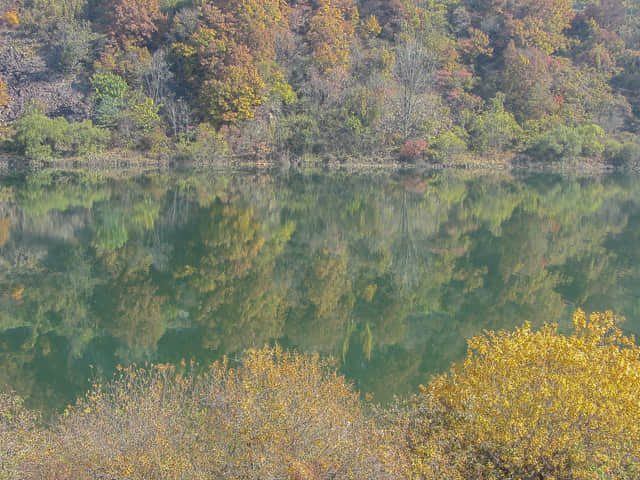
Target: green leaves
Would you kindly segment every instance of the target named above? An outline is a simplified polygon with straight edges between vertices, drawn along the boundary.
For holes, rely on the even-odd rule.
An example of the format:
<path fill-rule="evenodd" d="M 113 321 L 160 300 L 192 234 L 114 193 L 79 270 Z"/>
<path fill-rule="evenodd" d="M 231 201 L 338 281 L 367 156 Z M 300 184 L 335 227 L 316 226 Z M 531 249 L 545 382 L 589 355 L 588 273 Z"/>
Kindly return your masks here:
<path fill-rule="evenodd" d="M 121 112 L 126 108 L 126 96 L 129 92 L 129 88 L 126 82 L 121 77 L 110 72 L 102 74 L 94 74 L 91 78 L 91 83 L 95 91 L 93 97 L 95 108 L 94 117 L 99 125 L 114 127 L 117 125 Z"/>
<path fill-rule="evenodd" d="M 52 119 L 36 110 L 24 116 L 15 123 L 16 132 L 13 138 L 14 147 L 21 153 L 36 160 L 50 160 L 54 157 L 76 155 L 85 155 L 98 152 L 105 146 L 108 136 L 107 132 L 93 126 L 91 120 L 86 120 L 82 122 L 70 123 L 62 117 Z"/>
<path fill-rule="evenodd" d="M 602 128 L 596 125 L 583 125 L 578 127 L 560 126 L 553 129 L 545 133 L 533 142 L 527 151 L 530 155 L 539 160 L 552 161 L 570 161 L 575 159 L 580 156 L 593 158 L 599 156 L 605 148 L 601 142 L 604 137 L 604 132 Z"/>

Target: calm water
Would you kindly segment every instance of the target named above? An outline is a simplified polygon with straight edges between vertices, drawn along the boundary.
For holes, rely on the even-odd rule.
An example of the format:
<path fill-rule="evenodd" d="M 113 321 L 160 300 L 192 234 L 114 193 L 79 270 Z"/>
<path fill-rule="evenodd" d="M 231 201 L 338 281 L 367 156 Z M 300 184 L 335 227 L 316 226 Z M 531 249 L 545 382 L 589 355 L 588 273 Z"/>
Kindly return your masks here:
<path fill-rule="evenodd" d="M 0 389 L 20 392 L 35 408 L 60 408 L 88 387 L 87 378 L 97 374 L 111 375 L 118 364 L 179 361 L 184 358 L 206 363 L 226 354 L 234 359 L 246 348 L 276 341 L 286 346 L 332 354 L 362 392 L 371 392 L 379 402 L 411 391 L 464 355 L 467 338 L 488 329 L 511 328 L 529 319 L 534 325 L 555 321 L 567 329 L 571 312 L 579 305 L 588 310 L 613 309 L 626 317 L 625 330 L 640 333 L 640 178 L 625 176 L 580 177 L 545 174 L 462 174 L 454 172 L 357 173 L 312 171 L 298 172 L 230 172 L 152 173 L 131 175 L 87 174 L 46 171 L 0 177 Z"/>

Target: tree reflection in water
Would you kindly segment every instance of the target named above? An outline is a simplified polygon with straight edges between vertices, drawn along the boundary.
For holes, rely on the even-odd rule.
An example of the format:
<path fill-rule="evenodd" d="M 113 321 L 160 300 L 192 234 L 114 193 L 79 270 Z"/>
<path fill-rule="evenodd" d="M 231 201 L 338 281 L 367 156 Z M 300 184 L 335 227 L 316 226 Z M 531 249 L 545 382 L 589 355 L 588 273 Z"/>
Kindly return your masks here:
<path fill-rule="evenodd" d="M 40 408 L 60 408 L 85 389 L 92 372 L 110 375 L 116 365 L 147 361 L 174 362 L 190 357 L 204 364 L 225 354 L 240 355 L 245 348 L 277 341 L 285 346 L 331 354 L 341 360 L 342 368 L 363 392 L 371 392 L 378 402 L 409 391 L 463 355 L 467 339 L 485 329 L 510 328 L 530 319 L 534 327 L 553 320 L 565 325 L 575 305 L 592 311 L 611 308 L 628 317 L 626 329 L 639 332 L 640 265 L 638 204 L 640 184 L 635 176 L 580 177 L 539 174 L 516 176 L 507 174 L 477 175 L 457 172 L 363 173 L 296 171 L 281 173 L 238 171 L 120 175 L 41 171 L 3 178 L 0 187 L 0 390 L 15 390 Z"/>

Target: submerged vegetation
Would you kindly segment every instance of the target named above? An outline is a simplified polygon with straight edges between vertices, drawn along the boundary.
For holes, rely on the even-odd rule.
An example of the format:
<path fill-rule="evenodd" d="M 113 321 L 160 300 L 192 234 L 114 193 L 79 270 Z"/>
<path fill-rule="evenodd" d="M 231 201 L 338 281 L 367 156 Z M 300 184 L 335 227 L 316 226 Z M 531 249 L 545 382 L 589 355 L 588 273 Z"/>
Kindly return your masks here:
<path fill-rule="evenodd" d="M 249 350 L 238 365 L 227 360 L 214 364 L 206 373 L 195 374 L 190 366 L 157 365 L 123 370 L 112 383 L 94 385 L 91 391 L 47 426 L 12 395 L 0 395 L 0 467 L 5 478 L 31 480 L 126 478 L 141 480 L 198 478 L 291 479 L 477 479 L 634 479 L 640 472 L 640 439 L 638 427 L 640 384 L 640 348 L 620 331 L 611 312 L 588 315 L 578 310 L 574 315 L 574 333 L 563 335 L 552 325 L 533 332 L 528 325 L 511 332 L 488 333 L 470 340 L 467 359 L 448 373 L 434 378 L 420 393 L 387 409 L 365 405 L 352 387 L 320 356 L 289 353 L 278 347 Z"/>
<path fill-rule="evenodd" d="M 537 1 L 377 0 L 106 0 L 3 0 L 0 4 L 0 129 L 6 151 L 38 160 L 97 156 L 103 151 L 136 151 L 148 157 L 214 162 L 230 156 L 291 161 L 365 158 L 373 162 L 393 158 L 405 162 L 431 161 L 448 164 L 480 157 L 492 163 L 516 156 L 535 161 L 571 163 L 597 160 L 618 166 L 640 164 L 640 79 L 640 7 L 637 0 Z"/>

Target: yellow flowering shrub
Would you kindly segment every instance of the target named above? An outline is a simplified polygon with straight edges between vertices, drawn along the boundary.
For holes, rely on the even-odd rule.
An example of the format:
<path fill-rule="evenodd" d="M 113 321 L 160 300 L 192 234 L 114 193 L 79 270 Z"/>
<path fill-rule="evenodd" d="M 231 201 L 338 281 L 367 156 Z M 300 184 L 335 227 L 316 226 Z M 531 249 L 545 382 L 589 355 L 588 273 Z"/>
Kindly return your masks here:
<path fill-rule="evenodd" d="M 527 324 L 513 332 L 490 332 L 470 340 L 468 354 L 463 364 L 453 367 L 450 372 L 436 378 L 415 397 L 412 411 L 405 421 L 407 447 L 415 470 L 423 478 L 441 478 L 444 470 L 447 478 L 543 479 L 640 479 L 640 350 L 633 337 L 626 337 L 616 325 L 618 319 L 610 312 L 587 315 L 579 309 L 573 316 L 574 333 L 570 335 L 559 334 L 557 326 L 546 326 L 535 333 Z"/>

